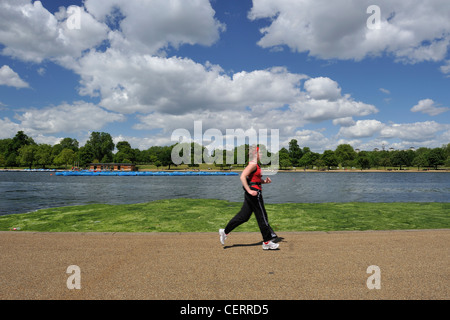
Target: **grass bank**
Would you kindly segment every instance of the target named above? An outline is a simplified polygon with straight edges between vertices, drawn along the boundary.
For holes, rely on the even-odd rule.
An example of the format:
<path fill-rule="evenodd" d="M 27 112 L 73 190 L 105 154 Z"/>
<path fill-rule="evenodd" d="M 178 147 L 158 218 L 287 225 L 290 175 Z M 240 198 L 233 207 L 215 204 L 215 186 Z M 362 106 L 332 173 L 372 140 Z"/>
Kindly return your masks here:
<path fill-rule="evenodd" d="M 100 204 L 44 209 L 31 213 L 0 216 L 0 231 L 7 231 L 13 228 L 18 228 L 22 231 L 61 232 L 215 232 L 222 227 L 239 211 L 242 204 L 219 200 L 193 199 L 177 199 L 173 200 L 163 200 L 140 204 L 112 205 Z M 266 206 L 271 224 L 276 231 L 331 231 L 354 230 L 386 230 L 450 228 L 450 203 L 326 203 L 316 204 L 300 203 L 296 204 L 289 203 L 285 204 L 267 204 Z M 249 222 L 240 226 L 236 231 L 259 231 L 256 221 L 253 215 Z"/>

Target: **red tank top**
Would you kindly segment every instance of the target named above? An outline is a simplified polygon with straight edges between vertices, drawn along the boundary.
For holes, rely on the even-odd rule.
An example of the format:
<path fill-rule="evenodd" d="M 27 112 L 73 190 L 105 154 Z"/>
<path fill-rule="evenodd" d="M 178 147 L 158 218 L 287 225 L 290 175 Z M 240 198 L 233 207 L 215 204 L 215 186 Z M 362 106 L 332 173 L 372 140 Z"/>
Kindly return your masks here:
<path fill-rule="evenodd" d="M 254 171 L 248 176 L 247 181 L 249 185 L 249 187 L 254 188 L 260 190 L 262 190 L 261 186 L 262 180 L 262 172 L 260 167 L 258 163 L 257 166 L 257 167 L 255 171 Z"/>

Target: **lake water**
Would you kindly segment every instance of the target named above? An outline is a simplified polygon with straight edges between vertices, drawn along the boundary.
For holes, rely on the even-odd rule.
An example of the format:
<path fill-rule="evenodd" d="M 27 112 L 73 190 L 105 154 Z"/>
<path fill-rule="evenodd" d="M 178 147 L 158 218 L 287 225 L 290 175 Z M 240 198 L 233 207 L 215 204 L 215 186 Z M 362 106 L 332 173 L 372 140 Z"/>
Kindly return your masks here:
<path fill-rule="evenodd" d="M 243 190 L 238 176 L 155 176 L 143 177 L 99 176 L 95 177 L 57 176 L 48 172 L 0 172 L 0 215 L 28 212 L 43 208 L 97 203 L 118 204 L 139 203 L 162 199 L 181 198 L 197 198 L 218 199 L 239 202 L 243 201 Z M 450 173 L 411 173 L 353 172 L 349 173 L 331 172 L 306 172 L 283 173 L 271 176 L 272 184 L 263 186 L 263 194 L 266 203 L 297 203 L 306 202 L 310 203 L 333 202 L 450 202 Z"/>

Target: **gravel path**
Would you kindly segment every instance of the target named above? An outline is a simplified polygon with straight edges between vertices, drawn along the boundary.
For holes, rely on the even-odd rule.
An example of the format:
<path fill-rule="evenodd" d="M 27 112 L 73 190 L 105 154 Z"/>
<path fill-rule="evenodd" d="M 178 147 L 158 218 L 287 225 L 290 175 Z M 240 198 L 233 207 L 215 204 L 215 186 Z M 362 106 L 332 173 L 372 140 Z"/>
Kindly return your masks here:
<path fill-rule="evenodd" d="M 61 299 L 65 300 L 88 299 L 143 299 L 186 300 L 247 299 L 262 300 L 271 299 L 292 300 L 315 299 L 435 299 L 448 300 L 450 279 L 449 260 L 450 229 L 442 230 L 345 232 L 280 232 L 280 251 L 262 251 L 259 233 L 234 232 L 230 235 L 224 248 L 220 243 L 217 233 L 58 233 L 0 232 L 0 299 Z M 65 273 L 71 264 L 79 267 L 81 289 L 68 289 L 67 280 L 72 274 Z M 371 275 L 366 269 L 371 265 L 379 266 L 381 289 L 369 289 L 366 282 Z"/>

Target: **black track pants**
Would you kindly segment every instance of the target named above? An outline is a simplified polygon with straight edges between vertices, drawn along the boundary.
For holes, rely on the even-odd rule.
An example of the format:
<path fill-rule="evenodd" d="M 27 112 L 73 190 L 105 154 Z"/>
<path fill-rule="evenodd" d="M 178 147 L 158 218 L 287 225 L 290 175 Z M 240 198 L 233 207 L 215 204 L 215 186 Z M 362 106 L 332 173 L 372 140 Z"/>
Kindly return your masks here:
<path fill-rule="evenodd" d="M 259 227 L 264 241 L 274 240 L 277 236 L 269 224 L 267 214 L 264 205 L 264 203 L 261 191 L 256 191 L 258 192 L 257 196 L 253 196 L 245 192 L 245 198 L 244 203 L 241 209 L 229 222 L 225 229 L 225 233 L 227 234 L 240 225 L 246 222 L 250 219 L 252 213 L 254 212 Z"/>

